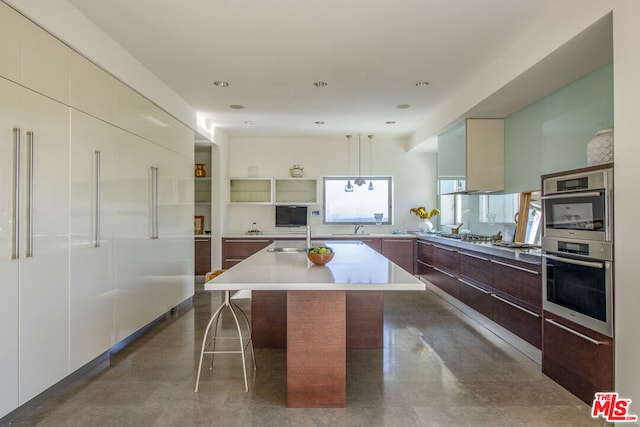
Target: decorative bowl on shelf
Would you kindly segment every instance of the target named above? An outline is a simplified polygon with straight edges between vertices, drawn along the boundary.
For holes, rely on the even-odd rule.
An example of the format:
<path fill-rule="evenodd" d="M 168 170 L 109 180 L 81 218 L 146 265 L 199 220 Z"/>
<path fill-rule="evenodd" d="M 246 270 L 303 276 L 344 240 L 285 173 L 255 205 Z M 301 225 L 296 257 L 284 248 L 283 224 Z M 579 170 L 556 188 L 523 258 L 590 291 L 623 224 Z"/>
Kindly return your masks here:
<path fill-rule="evenodd" d="M 333 248 L 328 247 L 314 247 L 310 248 L 307 254 L 308 259 L 317 265 L 324 265 L 331 261 L 334 256 Z"/>

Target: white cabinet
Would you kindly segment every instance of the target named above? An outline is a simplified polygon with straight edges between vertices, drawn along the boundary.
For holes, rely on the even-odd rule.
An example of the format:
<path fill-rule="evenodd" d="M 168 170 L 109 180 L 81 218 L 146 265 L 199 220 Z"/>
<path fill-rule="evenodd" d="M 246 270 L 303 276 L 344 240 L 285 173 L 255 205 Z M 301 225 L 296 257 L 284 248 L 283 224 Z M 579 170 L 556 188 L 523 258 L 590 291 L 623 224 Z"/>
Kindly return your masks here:
<path fill-rule="evenodd" d="M 18 406 L 18 326 L 19 260 L 13 260 L 15 240 L 13 235 L 15 203 L 14 199 L 15 177 L 15 145 L 13 134 L 13 129 L 19 122 L 19 118 L 16 113 L 15 106 L 19 104 L 21 90 L 19 86 L 0 78 L 0 237 L 0 270 L 2 277 L 0 289 L 0 340 L 0 406 L 0 418 Z M 0 3 L 0 13 L 7 7 Z M 0 24 L 0 31 L 4 30 Z M 0 38 L 0 44 L 4 39 Z"/>
<path fill-rule="evenodd" d="M 178 183 L 193 175 L 193 163 L 190 158 L 186 158 L 178 154 L 161 147 L 156 147 L 154 157 L 154 165 L 158 171 L 158 238 L 151 241 L 152 254 L 151 265 L 151 282 L 154 311 L 158 316 L 193 295 L 194 253 L 193 225 L 194 209 L 193 204 L 181 203 L 178 191 Z"/>
<path fill-rule="evenodd" d="M 116 208 L 116 202 L 120 189 L 116 186 L 117 132 L 113 126 L 79 111 L 71 109 L 71 168 L 70 173 L 71 203 L 70 232 L 70 369 L 74 371 L 110 348 L 115 342 L 115 335 L 113 315 L 114 307 L 114 274 L 115 266 L 113 258 Z"/>
<path fill-rule="evenodd" d="M 275 204 L 286 204 L 307 205 L 318 204 L 318 184 L 316 178 L 274 178 L 275 198 Z"/>
<path fill-rule="evenodd" d="M 2 394 L 12 394 L 12 385 L 18 377 L 19 384 L 18 403 L 24 403 L 61 379 L 69 373 L 69 295 L 68 291 L 69 247 L 68 239 L 69 205 L 69 152 L 68 107 L 0 78 L 0 116 L 2 123 L 3 187 L 7 186 L 2 203 L 2 245 L 5 252 L 2 263 L 7 263 L 3 269 L 2 306 L 3 328 L 3 344 L 1 368 L 3 377 L 14 368 L 15 354 L 19 354 L 18 374 L 1 383 Z M 15 323 L 16 302 L 18 309 L 18 324 Z M 18 336 L 17 346 L 9 344 Z M 19 148 L 19 162 L 15 149 Z M 19 289 L 19 300 L 14 299 Z M 15 259 L 6 261 L 12 254 Z M 17 188 L 19 197 L 14 197 Z M 16 166 L 20 170 L 16 177 Z"/>
<path fill-rule="evenodd" d="M 193 295 L 193 131 L 81 56 L 0 1 L 0 135 L 0 419 L 169 310 Z M 179 182 L 189 181 L 189 202 L 182 201 Z"/>
<path fill-rule="evenodd" d="M 258 204 L 270 204 L 273 202 L 272 195 L 272 180 L 269 178 L 230 178 L 228 187 L 229 189 L 229 203 Z"/>
<path fill-rule="evenodd" d="M 316 178 L 230 178 L 228 182 L 229 194 L 229 203 L 234 204 L 282 204 L 309 205 L 318 204 L 318 182 Z"/>
<path fill-rule="evenodd" d="M 0 75 L 19 83 L 21 76 L 21 63 L 20 59 L 21 53 L 21 23 L 24 18 L 18 13 L 4 3 L 0 1 L 0 57 L 3 59 L 0 62 Z"/>
<path fill-rule="evenodd" d="M 35 91 L 68 105 L 69 101 L 69 65 L 71 49 L 41 28 L 26 19 L 22 19 L 22 35 L 21 83 Z"/>
<path fill-rule="evenodd" d="M 118 131 L 118 161 L 115 174 L 119 195 L 116 204 L 116 220 L 114 248 L 115 261 L 117 266 L 116 273 L 115 314 L 116 342 L 126 338 L 155 318 L 152 301 L 151 276 L 152 272 L 151 265 L 152 256 L 151 252 L 152 214 L 151 183 L 152 177 L 151 168 L 153 161 L 150 154 L 153 144 L 137 136 L 125 131 Z"/>
<path fill-rule="evenodd" d="M 106 72 L 77 53 L 72 52 L 70 58 L 70 74 L 69 78 L 70 84 L 70 106 L 81 111 L 110 123 L 114 123 L 115 107 L 115 79 Z"/>
<path fill-rule="evenodd" d="M 504 189 L 504 119 L 467 119 L 464 123 L 460 123 L 438 137 L 438 174 L 439 194 L 445 194 L 459 192 L 477 192 L 498 191 Z"/>

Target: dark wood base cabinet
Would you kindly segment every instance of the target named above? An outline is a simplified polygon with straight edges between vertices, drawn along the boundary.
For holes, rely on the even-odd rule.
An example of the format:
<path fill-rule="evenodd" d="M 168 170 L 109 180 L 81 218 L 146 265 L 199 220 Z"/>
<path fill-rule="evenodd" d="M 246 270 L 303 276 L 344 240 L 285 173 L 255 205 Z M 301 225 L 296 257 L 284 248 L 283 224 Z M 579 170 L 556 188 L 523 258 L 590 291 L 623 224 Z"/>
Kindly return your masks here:
<path fill-rule="evenodd" d="M 613 344 L 613 339 L 588 329 L 545 311 L 543 337 L 542 372 L 557 382 L 590 406 L 596 392 L 614 391 Z"/>
<path fill-rule="evenodd" d="M 197 275 L 204 275 L 211 271 L 211 238 L 205 237 L 196 237 L 194 244 L 194 262 L 195 260 L 194 273 Z"/>
<path fill-rule="evenodd" d="M 230 268 L 264 248 L 272 243 L 274 239 L 262 238 L 224 238 L 222 241 L 222 268 Z"/>

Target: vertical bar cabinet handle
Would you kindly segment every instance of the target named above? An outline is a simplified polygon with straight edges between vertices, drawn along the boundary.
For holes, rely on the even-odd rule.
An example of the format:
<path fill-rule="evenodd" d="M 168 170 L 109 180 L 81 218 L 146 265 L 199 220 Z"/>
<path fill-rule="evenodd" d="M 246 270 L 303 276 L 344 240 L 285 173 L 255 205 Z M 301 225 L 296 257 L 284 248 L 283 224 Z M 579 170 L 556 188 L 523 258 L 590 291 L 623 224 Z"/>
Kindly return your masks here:
<path fill-rule="evenodd" d="M 28 177 L 27 189 L 28 193 L 27 200 L 27 222 L 26 226 L 27 236 L 27 245 L 25 255 L 28 258 L 33 257 L 33 238 L 34 234 L 33 230 L 34 206 L 33 207 L 34 193 L 33 191 L 34 187 L 34 131 L 27 131 L 28 147 L 28 159 L 27 164 L 28 170 L 27 179 Z"/>
<path fill-rule="evenodd" d="M 94 233 L 94 247 L 98 249 L 101 245 L 101 234 L 100 236 L 101 228 L 101 150 L 94 150 L 95 162 L 95 197 L 94 204 L 95 202 Z"/>
<path fill-rule="evenodd" d="M 158 239 L 158 167 L 150 167 L 151 175 L 151 215 L 151 239 Z"/>
<path fill-rule="evenodd" d="M 20 183 L 20 140 L 21 130 L 17 127 L 13 129 L 15 154 L 14 161 L 14 195 L 12 215 L 13 230 L 11 259 L 19 259 L 20 241 L 19 235 L 20 225 L 20 192 L 21 188 Z"/>

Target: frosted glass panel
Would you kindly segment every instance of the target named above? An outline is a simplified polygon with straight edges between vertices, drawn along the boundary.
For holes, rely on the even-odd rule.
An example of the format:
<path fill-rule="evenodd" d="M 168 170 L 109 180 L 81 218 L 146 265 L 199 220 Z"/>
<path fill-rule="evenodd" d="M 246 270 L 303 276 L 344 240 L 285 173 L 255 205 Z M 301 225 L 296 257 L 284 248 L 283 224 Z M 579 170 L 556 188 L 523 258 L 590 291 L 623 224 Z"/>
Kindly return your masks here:
<path fill-rule="evenodd" d="M 586 76 L 572 84 L 542 99 L 536 103 L 506 118 L 505 123 L 505 193 L 536 190 L 540 188 L 540 176 L 544 174 L 587 166 L 586 146 L 598 130 L 613 127 L 613 65 L 610 64 Z"/>

